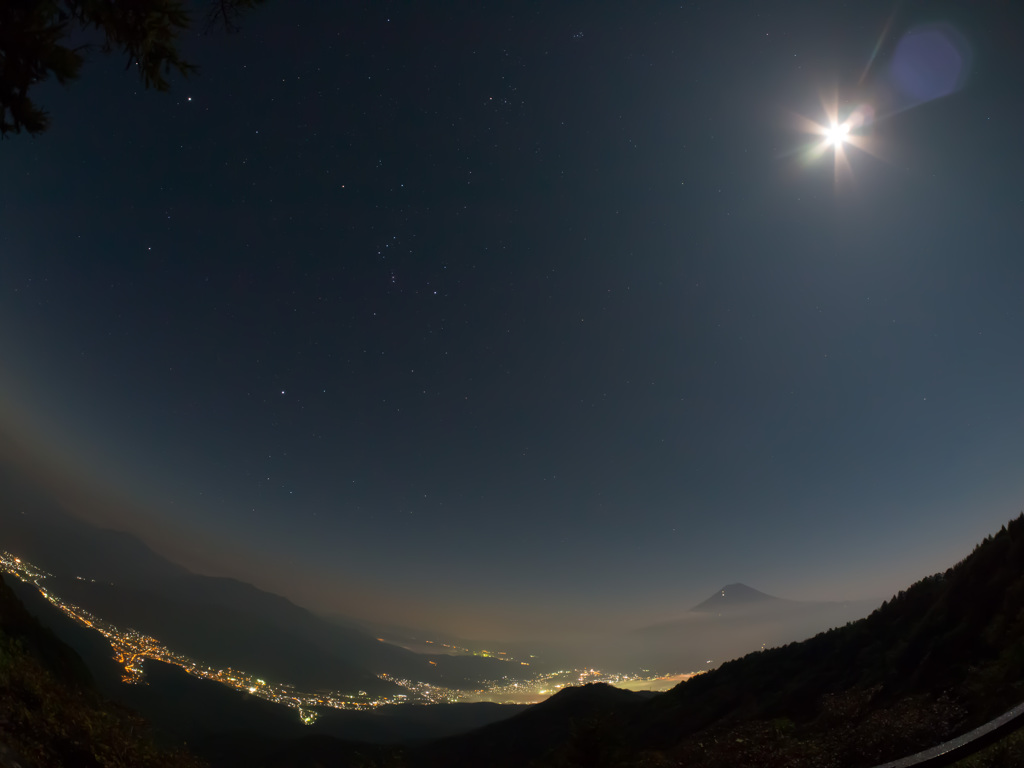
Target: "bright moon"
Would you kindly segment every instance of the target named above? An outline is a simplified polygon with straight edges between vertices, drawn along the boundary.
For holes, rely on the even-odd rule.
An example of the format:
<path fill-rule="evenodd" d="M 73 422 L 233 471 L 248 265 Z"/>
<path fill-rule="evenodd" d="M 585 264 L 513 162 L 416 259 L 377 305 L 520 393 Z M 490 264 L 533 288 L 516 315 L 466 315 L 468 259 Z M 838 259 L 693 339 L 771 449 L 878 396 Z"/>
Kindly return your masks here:
<path fill-rule="evenodd" d="M 850 127 L 848 123 L 838 124 L 833 123 L 830 128 L 826 130 L 825 134 L 827 142 L 833 146 L 837 147 L 843 144 L 846 140 L 850 132 Z"/>
<path fill-rule="evenodd" d="M 848 154 L 854 148 L 877 156 L 877 150 L 872 146 L 877 142 L 870 134 L 870 129 L 875 123 L 875 110 L 871 104 L 863 103 L 840 115 L 838 104 L 839 99 L 837 94 L 831 106 L 822 96 L 823 120 L 819 122 L 800 115 L 794 115 L 796 128 L 804 133 L 810 134 L 813 138 L 804 145 L 802 151 L 794 149 L 794 154 L 801 152 L 806 163 L 812 163 L 830 154 L 835 164 L 835 173 L 837 186 L 840 176 L 852 175 Z"/>

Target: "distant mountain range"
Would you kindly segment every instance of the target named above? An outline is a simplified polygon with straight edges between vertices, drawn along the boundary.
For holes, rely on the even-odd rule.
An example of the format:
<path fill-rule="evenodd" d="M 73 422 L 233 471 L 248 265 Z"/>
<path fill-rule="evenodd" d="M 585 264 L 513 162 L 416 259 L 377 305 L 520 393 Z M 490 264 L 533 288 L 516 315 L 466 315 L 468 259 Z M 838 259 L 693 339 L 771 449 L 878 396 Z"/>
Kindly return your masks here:
<path fill-rule="evenodd" d="M 499 678 L 506 671 L 505 662 L 496 659 L 418 654 L 378 640 L 354 625 L 325 619 L 283 598 L 237 580 L 196 575 L 162 558 L 137 539 L 124 533 L 98 528 L 69 515 L 43 493 L 10 475 L 0 478 L 0 548 L 24 557 L 53 574 L 49 586 L 61 597 L 122 628 L 132 628 L 157 638 L 167 647 L 215 667 L 230 667 L 309 690 L 334 690 L 383 694 L 397 690 L 394 684 L 378 678 L 379 673 L 457 688 L 474 684 L 482 677 Z"/>
<path fill-rule="evenodd" d="M 93 526 L 66 513 L 45 489 L 27 481 L 0 462 L 0 547 L 25 557 L 54 574 L 51 586 L 56 594 L 118 626 L 154 636 L 167 648 L 217 668 L 231 667 L 270 680 L 290 683 L 304 690 L 331 690 L 378 695 L 400 692 L 379 674 L 457 688 L 478 688 L 480 681 L 499 679 L 510 672 L 503 661 L 441 652 L 427 655 L 427 643 L 383 643 L 353 620 L 321 617 L 283 598 L 234 579 L 199 576 L 162 558 L 133 536 Z M 674 620 L 632 631 L 567 641 L 505 647 L 514 654 L 534 655 L 530 670 L 588 667 L 618 671 L 691 672 L 712 667 L 753 650 L 796 640 L 864 616 L 876 603 L 807 603 L 773 597 L 743 584 L 729 584 Z"/>
<path fill-rule="evenodd" d="M 417 652 L 380 640 L 351 620 L 321 617 L 283 598 L 234 579 L 199 576 L 160 557 L 132 535 L 95 527 L 70 515 L 42 489 L 29 484 L 0 463 L 0 548 L 14 552 L 55 574 L 51 586 L 58 595 L 117 625 L 152 635 L 170 649 L 219 668 L 230 667 L 309 690 L 337 690 L 381 695 L 397 691 L 392 683 L 377 677 L 380 673 L 455 688 L 477 687 L 480 680 L 498 679 L 509 672 L 504 661 L 461 655 L 423 653 L 426 643 L 415 646 Z M 538 656 L 530 670 L 552 663 L 552 669 L 581 666 L 627 671 L 690 672 L 711 667 L 752 650 L 795 640 L 866 615 L 874 603 L 805 603 L 773 597 L 743 584 L 729 584 L 675 620 L 631 632 L 519 649 Z"/>

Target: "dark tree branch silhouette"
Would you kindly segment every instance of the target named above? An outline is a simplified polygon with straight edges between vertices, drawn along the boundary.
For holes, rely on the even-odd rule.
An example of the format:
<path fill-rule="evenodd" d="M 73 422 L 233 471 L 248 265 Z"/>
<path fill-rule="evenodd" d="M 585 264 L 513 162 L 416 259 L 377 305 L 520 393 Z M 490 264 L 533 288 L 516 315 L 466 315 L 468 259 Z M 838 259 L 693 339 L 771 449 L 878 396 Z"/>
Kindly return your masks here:
<path fill-rule="evenodd" d="M 105 53 L 118 52 L 127 58 L 126 68 L 137 67 L 145 87 L 165 91 L 170 88 L 170 77 L 176 72 L 185 78 L 197 68 L 182 58 L 178 48 L 179 35 L 193 26 L 193 18 L 185 0 L 4 0 L 0 5 L 0 136 L 24 131 L 35 136 L 49 128 L 49 114 L 34 102 L 30 94 L 32 88 L 52 76 L 63 85 L 77 78 L 88 52 L 97 49 Z M 237 32 L 242 14 L 264 0 L 208 0 L 204 31 L 219 28 L 229 32 Z M 99 42 L 73 45 L 72 39 L 95 36 Z"/>

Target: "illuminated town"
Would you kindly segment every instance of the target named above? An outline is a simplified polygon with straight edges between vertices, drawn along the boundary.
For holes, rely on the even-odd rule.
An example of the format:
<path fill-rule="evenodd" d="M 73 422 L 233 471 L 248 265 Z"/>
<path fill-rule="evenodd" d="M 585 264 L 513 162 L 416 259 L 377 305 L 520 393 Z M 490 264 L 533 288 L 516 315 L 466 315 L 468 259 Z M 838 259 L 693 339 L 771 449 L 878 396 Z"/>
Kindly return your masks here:
<path fill-rule="evenodd" d="M 319 708 L 362 710 L 400 704 L 432 704 L 478 702 L 529 704 L 541 701 L 564 687 L 594 682 L 605 682 L 616 686 L 655 689 L 666 688 L 691 675 L 679 675 L 664 677 L 606 674 L 594 669 L 570 670 L 536 674 L 528 678 L 505 676 L 497 680 L 481 681 L 479 689 L 458 690 L 397 677 L 384 673 L 378 677 L 400 687 L 405 692 L 381 696 L 371 696 L 363 692 L 352 693 L 330 692 L 304 693 L 285 683 L 268 682 L 251 674 L 230 668 L 217 669 L 170 650 L 156 639 L 131 629 L 122 629 L 57 596 L 44 584 L 51 574 L 8 552 L 0 551 L 0 569 L 37 588 L 42 596 L 76 622 L 101 633 L 111 645 L 113 657 L 122 668 L 122 681 L 127 684 L 144 684 L 144 660 L 151 659 L 178 666 L 192 676 L 218 682 L 240 691 L 296 710 L 303 723 L 312 724 L 317 719 Z M 517 669 L 529 666 L 529 662 L 517 662 L 502 651 L 473 651 L 453 645 L 438 643 L 450 651 L 477 655 L 504 660 Z"/>

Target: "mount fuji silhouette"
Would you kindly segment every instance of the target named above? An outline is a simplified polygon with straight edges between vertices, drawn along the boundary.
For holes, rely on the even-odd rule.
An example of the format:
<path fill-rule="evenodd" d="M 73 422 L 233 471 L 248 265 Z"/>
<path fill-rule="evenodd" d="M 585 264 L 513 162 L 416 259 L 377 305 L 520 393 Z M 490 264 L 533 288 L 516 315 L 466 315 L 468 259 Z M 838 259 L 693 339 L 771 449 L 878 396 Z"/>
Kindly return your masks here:
<path fill-rule="evenodd" d="M 719 613 L 726 611 L 756 607 L 776 607 L 780 608 L 797 606 L 797 602 L 772 596 L 741 583 L 733 583 L 723 587 L 701 603 L 690 609 L 690 613 Z"/>

